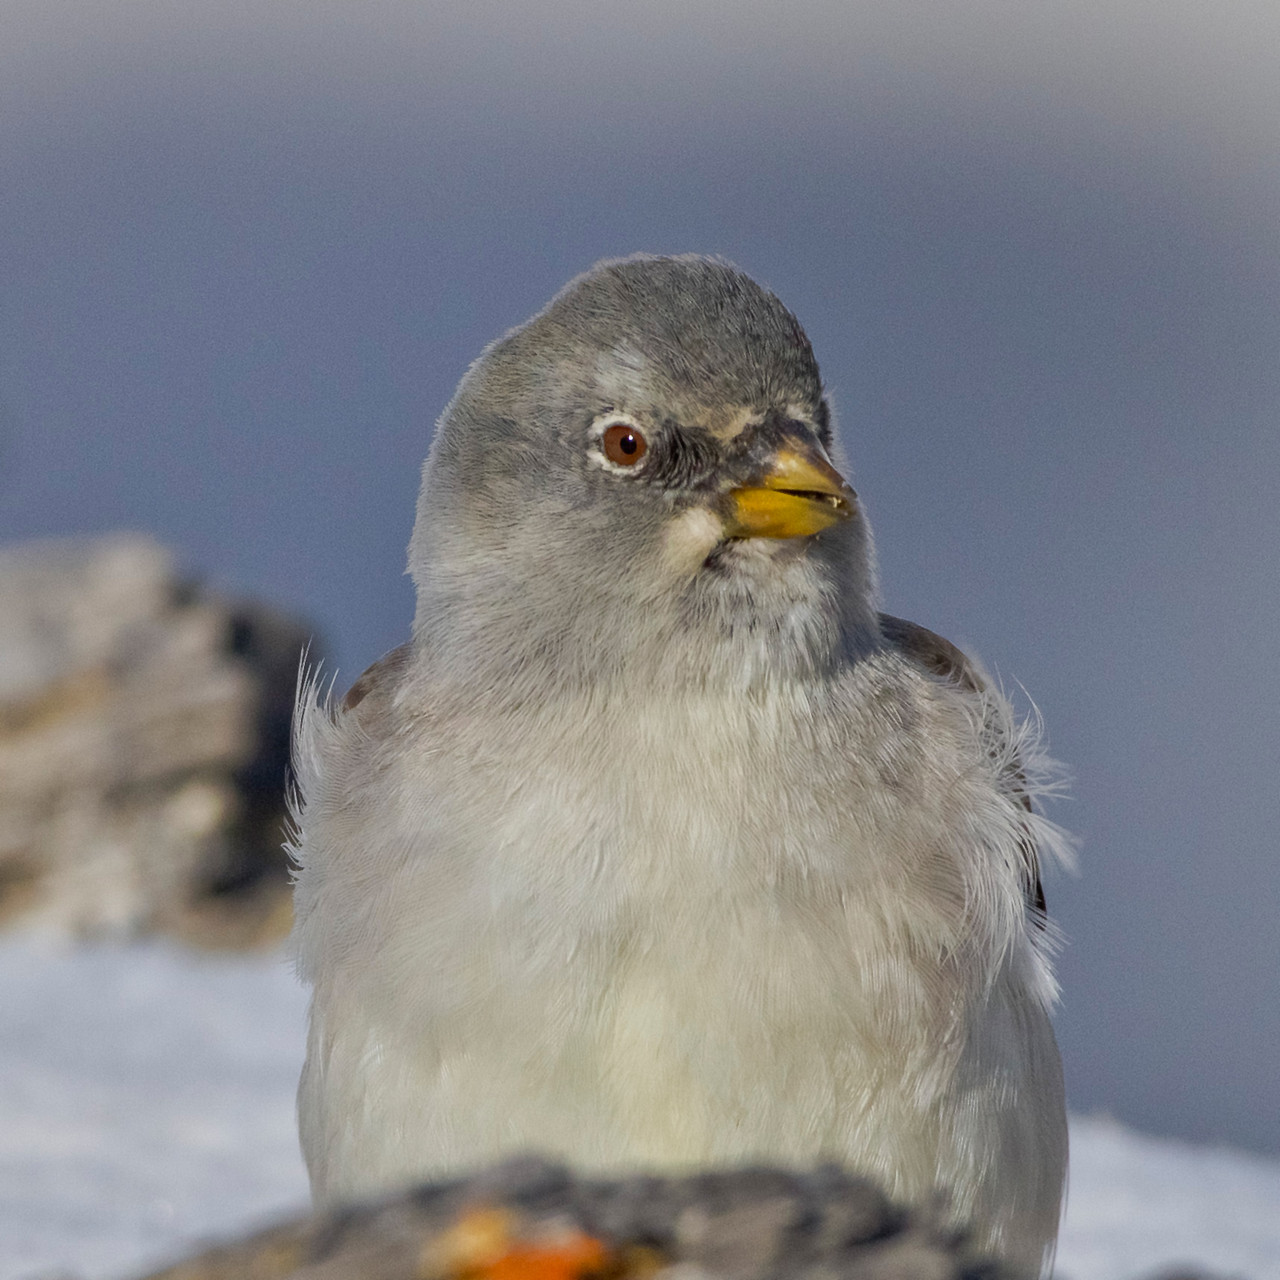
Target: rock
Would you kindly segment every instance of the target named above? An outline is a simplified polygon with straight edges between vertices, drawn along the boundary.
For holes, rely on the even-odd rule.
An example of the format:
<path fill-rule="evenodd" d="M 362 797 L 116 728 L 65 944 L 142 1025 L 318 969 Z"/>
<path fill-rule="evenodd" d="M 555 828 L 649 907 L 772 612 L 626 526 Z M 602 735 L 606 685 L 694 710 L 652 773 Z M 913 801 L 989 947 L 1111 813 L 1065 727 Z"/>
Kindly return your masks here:
<path fill-rule="evenodd" d="M 743 1169 L 679 1177 L 583 1178 L 554 1163 L 528 1158 L 496 1166 L 471 1179 L 428 1185 L 379 1202 L 313 1215 L 200 1254 L 152 1276 L 149 1280 L 611 1280 L 1001 1280 L 1010 1273 L 973 1255 L 962 1238 L 935 1219 L 894 1208 L 871 1182 L 829 1166 L 805 1174 L 772 1169 Z"/>
<path fill-rule="evenodd" d="M 72 935 L 129 936 L 156 930 L 211 944 L 242 945 L 278 936 L 288 927 L 288 874 L 282 846 L 290 716 L 299 658 L 311 635 L 307 625 L 254 602 L 227 599 L 177 576 L 172 556 L 148 537 L 121 534 L 93 539 L 52 541 L 0 549 L 0 918 Z"/>

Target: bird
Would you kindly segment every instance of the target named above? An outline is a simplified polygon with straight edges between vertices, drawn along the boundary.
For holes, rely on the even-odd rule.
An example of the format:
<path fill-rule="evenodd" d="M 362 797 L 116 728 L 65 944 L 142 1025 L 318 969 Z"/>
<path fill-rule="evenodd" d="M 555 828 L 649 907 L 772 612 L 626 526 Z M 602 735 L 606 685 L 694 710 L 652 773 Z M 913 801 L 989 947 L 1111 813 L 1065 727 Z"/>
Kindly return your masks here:
<path fill-rule="evenodd" d="M 364 672 L 339 703 L 313 672 L 300 682 L 294 749 L 295 964 L 312 990 L 307 1055 L 298 1091 L 299 1134 L 316 1200 L 332 1204 L 536 1150 L 588 1170 L 687 1170 L 718 1164 L 842 1162 L 908 1205 L 939 1204 L 989 1252 L 1030 1274 L 1050 1268 L 1064 1191 L 1067 1140 L 1061 1063 L 1053 1032 L 1055 929 L 1046 916 L 1039 864 L 1061 847 L 1062 833 L 1032 806 L 1040 761 L 1037 735 L 977 664 L 933 631 L 882 612 L 872 537 L 809 338 L 775 294 L 720 257 L 639 255 L 599 263 L 480 354 L 439 419 L 426 458 L 407 561 L 417 597 L 410 639 Z"/>

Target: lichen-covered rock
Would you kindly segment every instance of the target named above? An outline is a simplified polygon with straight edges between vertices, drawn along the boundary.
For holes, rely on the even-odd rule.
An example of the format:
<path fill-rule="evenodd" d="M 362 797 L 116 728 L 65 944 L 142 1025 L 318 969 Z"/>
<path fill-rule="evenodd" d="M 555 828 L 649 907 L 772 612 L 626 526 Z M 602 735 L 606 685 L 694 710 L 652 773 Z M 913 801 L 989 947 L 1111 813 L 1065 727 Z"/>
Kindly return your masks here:
<path fill-rule="evenodd" d="M 895 1208 L 872 1183 L 831 1166 L 800 1173 L 769 1169 L 721 1171 L 678 1177 L 638 1177 L 608 1180 L 577 1177 L 561 1166 L 533 1158 L 504 1163 L 471 1179 L 430 1185 L 368 1205 L 314 1215 L 204 1253 L 156 1274 L 149 1280 L 980 1280 L 996 1280 L 1010 1273 L 975 1256 L 962 1238 L 932 1217 Z"/>
<path fill-rule="evenodd" d="M 225 599 L 177 576 L 172 556 L 148 537 L 124 535 L 26 544 L 0 549 L 0 921 L 19 920 L 65 933 L 126 936 L 155 929 L 210 943 L 244 943 L 283 932 L 288 918 L 287 872 L 281 845 L 290 712 L 299 656 L 311 633 L 306 626 L 255 603 Z"/>

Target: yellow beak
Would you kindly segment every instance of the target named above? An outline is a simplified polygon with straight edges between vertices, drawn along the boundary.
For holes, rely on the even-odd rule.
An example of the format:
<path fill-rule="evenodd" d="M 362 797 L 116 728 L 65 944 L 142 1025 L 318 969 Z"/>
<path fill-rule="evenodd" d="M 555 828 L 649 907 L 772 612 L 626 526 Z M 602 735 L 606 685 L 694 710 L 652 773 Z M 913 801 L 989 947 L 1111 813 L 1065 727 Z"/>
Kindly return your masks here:
<path fill-rule="evenodd" d="M 856 494 L 817 449 L 792 439 L 774 455 L 769 467 L 755 484 L 730 491 L 725 516 L 725 534 L 731 538 L 762 537 L 783 539 L 813 535 L 851 516 Z"/>

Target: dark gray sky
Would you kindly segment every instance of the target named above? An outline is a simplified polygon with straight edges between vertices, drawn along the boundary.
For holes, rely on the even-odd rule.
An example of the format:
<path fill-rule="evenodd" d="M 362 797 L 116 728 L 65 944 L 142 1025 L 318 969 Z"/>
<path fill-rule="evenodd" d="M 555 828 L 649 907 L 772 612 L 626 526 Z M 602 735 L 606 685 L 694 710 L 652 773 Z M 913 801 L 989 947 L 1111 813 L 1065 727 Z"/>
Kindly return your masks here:
<path fill-rule="evenodd" d="M 437 414 L 478 350 L 598 257 L 640 250 L 719 252 L 771 285 L 806 324 L 836 398 L 845 442 L 877 534 L 887 607 L 948 634 L 1033 698 L 1076 781 L 1054 815 L 1082 836 L 1082 877 L 1050 880 L 1050 904 L 1069 938 L 1058 1023 L 1074 1107 L 1106 1110 L 1148 1129 L 1280 1151 L 1280 848 L 1280 503 L 1280 9 L 1270 0 L 1234 4 L 800 0 L 773 8 L 707 3 L 274 3 L 9 0 L 0 19 L 0 537 L 146 528 L 178 548 L 191 570 L 309 613 L 346 678 L 406 636 L 412 601 L 402 570 L 421 461 Z"/>

